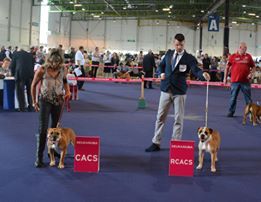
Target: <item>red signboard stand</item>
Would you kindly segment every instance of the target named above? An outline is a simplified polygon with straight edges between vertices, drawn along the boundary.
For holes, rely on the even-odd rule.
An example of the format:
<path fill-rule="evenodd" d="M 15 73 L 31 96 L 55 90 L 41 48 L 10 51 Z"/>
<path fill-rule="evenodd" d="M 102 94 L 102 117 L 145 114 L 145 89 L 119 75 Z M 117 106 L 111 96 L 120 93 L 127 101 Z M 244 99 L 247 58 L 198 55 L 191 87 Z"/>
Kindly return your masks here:
<path fill-rule="evenodd" d="M 169 170 L 169 176 L 193 176 L 194 174 L 194 141 L 180 141 L 174 140 L 170 142 L 170 151 Z"/>
<path fill-rule="evenodd" d="M 77 172 L 93 172 L 97 173 L 99 172 L 100 162 L 100 138 L 98 137 L 77 136 L 76 139 L 75 149 L 74 154 L 74 171 Z"/>

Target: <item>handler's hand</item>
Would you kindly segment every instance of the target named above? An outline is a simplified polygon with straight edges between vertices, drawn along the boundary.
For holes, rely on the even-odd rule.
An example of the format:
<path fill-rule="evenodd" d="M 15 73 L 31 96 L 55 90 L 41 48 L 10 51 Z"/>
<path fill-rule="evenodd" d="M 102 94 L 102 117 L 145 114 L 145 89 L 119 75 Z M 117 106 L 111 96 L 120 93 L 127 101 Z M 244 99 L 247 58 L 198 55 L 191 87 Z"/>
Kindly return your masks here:
<path fill-rule="evenodd" d="M 40 109 L 39 104 L 38 102 L 34 103 L 33 105 L 35 112 L 39 112 Z"/>
<path fill-rule="evenodd" d="M 163 80 L 165 79 L 165 73 L 161 73 L 160 75 L 160 79 Z"/>
<path fill-rule="evenodd" d="M 210 75 L 206 72 L 204 72 L 203 74 L 203 78 L 204 77 L 206 81 L 210 81 Z"/>
<path fill-rule="evenodd" d="M 71 95 L 70 91 L 69 91 L 65 93 L 64 99 L 66 100 L 70 99 Z"/>

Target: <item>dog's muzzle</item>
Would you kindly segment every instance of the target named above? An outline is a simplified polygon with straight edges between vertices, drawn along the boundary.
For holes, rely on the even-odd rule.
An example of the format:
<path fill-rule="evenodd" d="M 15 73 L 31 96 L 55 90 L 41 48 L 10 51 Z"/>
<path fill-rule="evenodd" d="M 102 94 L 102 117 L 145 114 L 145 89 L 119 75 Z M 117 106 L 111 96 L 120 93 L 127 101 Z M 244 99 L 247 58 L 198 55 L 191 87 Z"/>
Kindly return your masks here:
<path fill-rule="evenodd" d="M 207 137 L 206 135 L 202 134 L 200 135 L 199 136 L 201 142 L 202 142 L 206 141 Z"/>

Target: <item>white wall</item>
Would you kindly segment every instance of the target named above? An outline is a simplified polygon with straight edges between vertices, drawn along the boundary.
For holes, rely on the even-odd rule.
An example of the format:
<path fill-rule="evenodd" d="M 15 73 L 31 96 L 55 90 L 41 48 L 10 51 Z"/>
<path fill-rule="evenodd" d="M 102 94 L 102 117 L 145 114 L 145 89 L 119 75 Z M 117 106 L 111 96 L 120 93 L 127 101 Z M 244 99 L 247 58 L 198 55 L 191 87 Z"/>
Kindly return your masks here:
<path fill-rule="evenodd" d="M 50 47 L 55 47 L 59 44 L 63 44 L 66 49 L 72 46 L 77 47 L 82 45 L 89 50 L 93 50 L 97 46 L 103 49 L 133 51 L 137 52 L 141 50 L 147 51 L 151 48 L 154 52 L 163 51 L 172 48 L 172 41 L 175 34 L 180 32 L 184 34 L 186 38 L 186 50 L 194 54 L 199 48 L 199 30 L 195 30 L 193 24 L 177 22 L 169 22 L 161 20 L 157 21 L 153 20 L 126 20 L 116 19 L 116 22 L 109 20 L 83 21 L 70 21 L 70 14 L 63 16 L 59 13 L 50 13 L 49 24 L 49 29 L 52 33 L 48 38 L 48 43 Z M 31 0 L 4 0 L 0 0 L 0 31 L 1 35 L 0 40 L 0 45 L 16 45 L 24 47 L 29 47 L 30 16 Z M 255 26 L 249 24 L 233 25 L 230 31 L 229 46 L 230 52 L 234 52 L 237 48 L 240 41 L 245 41 L 248 45 L 248 51 L 253 55 L 261 55 L 261 25 Z M 222 55 L 223 49 L 223 34 L 224 25 L 220 23 L 220 32 L 207 32 L 207 22 L 203 26 L 203 52 L 207 52 L 210 55 Z M 31 45 L 39 45 L 40 15 L 40 6 L 33 6 L 31 42 Z M 10 33 L 10 37 L 8 34 L 8 28 L 9 16 L 11 16 Z M 11 1 L 11 15 L 9 15 L 9 2 Z"/>
<path fill-rule="evenodd" d="M 0 0 L 0 31 L 1 35 L 0 40 L 0 45 L 9 46 L 7 45 L 17 46 L 25 48 L 28 48 L 30 44 L 29 43 L 30 18 L 31 6 L 31 0 Z M 39 39 L 40 7 L 38 6 L 33 6 L 32 23 L 31 45 L 38 45 Z M 8 31 L 9 29 L 9 20 L 10 18 L 10 36 Z M 11 9 L 9 5 L 11 1 Z M 8 11 L 11 10 L 11 13 Z"/>
<path fill-rule="evenodd" d="M 140 50 L 148 51 L 150 48 L 155 52 L 163 51 L 172 48 L 172 44 L 173 36 L 177 33 L 184 33 L 186 40 L 186 50 L 191 53 L 195 54 L 199 48 L 199 30 L 195 30 L 193 24 L 177 22 L 169 22 L 161 20 L 157 21 L 153 20 L 121 20 L 117 19 L 115 22 L 111 20 L 81 21 L 72 21 L 71 42 L 69 45 L 69 31 L 70 17 L 62 17 L 67 19 L 64 21 L 59 20 L 59 14 L 50 13 L 50 28 L 52 33 L 49 37 L 48 41 L 50 46 L 54 47 L 63 42 L 64 45 L 67 49 L 70 45 L 76 47 L 83 45 L 88 50 L 94 50 L 96 45 L 102 49 L 132 51 L 138 52 Z M 230 30 L 229 46 L 232 53 L 237 49 L 240 42 L 245 41 L 248 46 L 248 51 L 253 55 L 261 55 L 261 37 L 259 33 L 261 33 L 261 25 L 256 26 L 246 24 L 236 25 L 233 24 Z M 220 24 L 220 32 L 208 32 L 206 22 L 203 26 L 203 52 L 206 52 L 210 55 L 220 56 L 223 52 L 224 25 Z M 65 28 L 60 30 L 60 34 L 56 31 L 59 26 Z"/>

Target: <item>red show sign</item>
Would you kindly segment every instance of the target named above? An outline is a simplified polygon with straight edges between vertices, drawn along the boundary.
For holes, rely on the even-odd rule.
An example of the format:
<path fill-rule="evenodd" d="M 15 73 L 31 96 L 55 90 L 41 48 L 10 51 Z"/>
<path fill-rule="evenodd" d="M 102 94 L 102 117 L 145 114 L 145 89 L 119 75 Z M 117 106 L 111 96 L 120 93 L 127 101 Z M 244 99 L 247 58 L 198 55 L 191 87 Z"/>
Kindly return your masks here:
<path fill-rule="evenodd" d="M 170 151 L 169 170 L 169 176 L 193 176 L 194 174 L 194 141 L 192 141 L 174 140 L 170 142 Z"/>
<path fill-rule="evenodd" d="M 95 172 L 95 173 L 99 172 L 100 162 L 100 138 L 98 137 L 77 136 L 76 139 L 75 149 L 74 154 L 74 171 L 77 172 Z"/>

